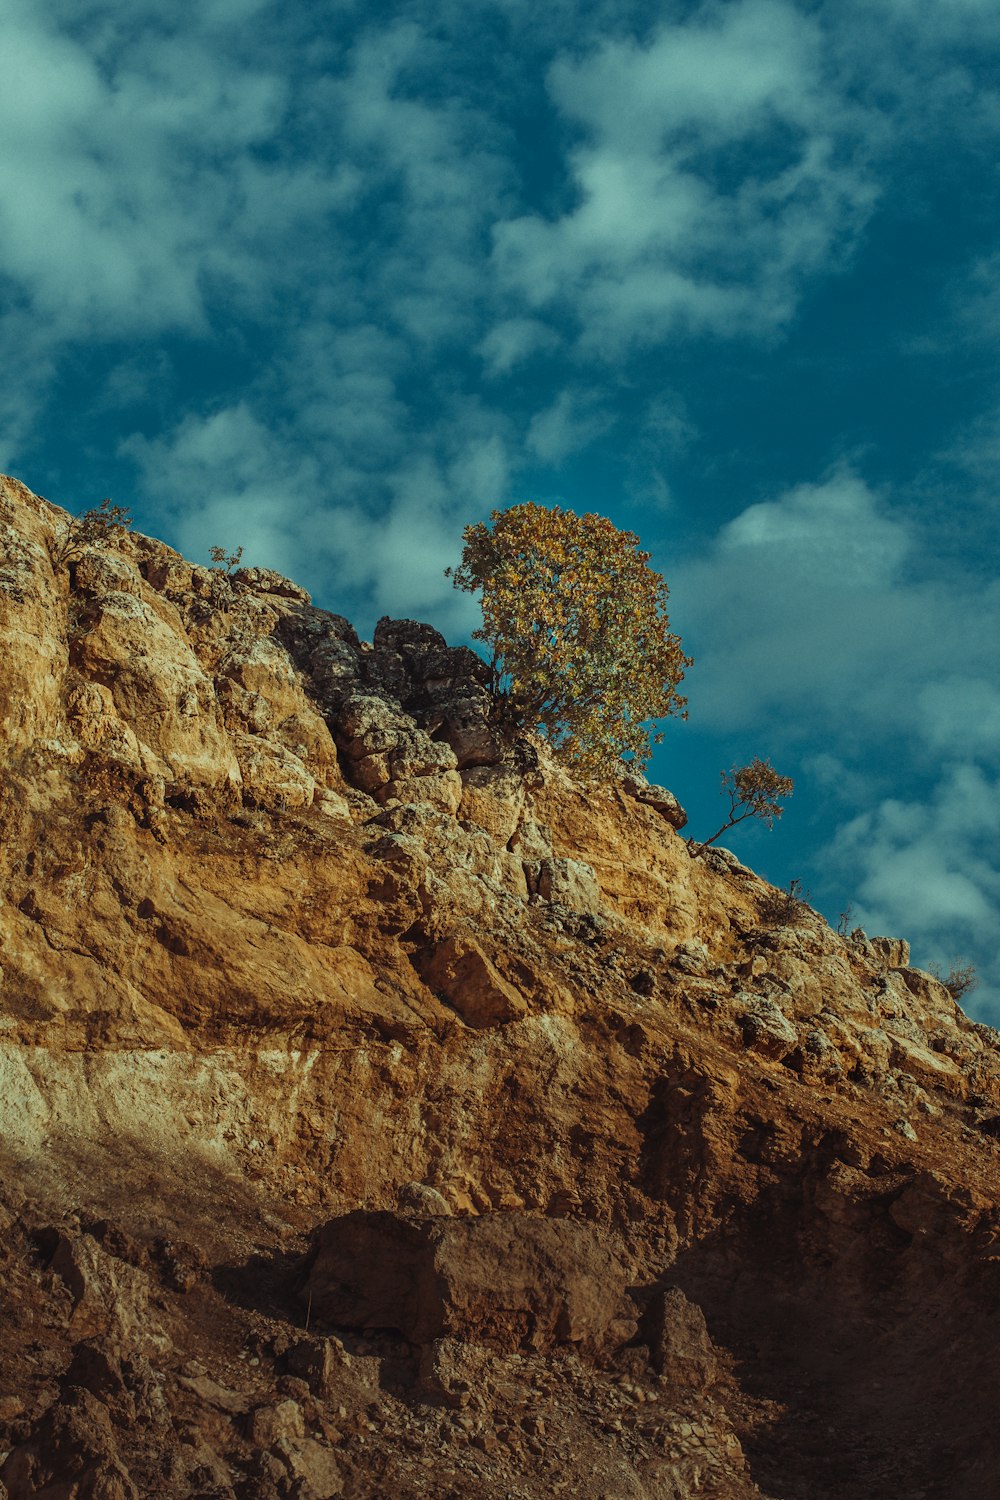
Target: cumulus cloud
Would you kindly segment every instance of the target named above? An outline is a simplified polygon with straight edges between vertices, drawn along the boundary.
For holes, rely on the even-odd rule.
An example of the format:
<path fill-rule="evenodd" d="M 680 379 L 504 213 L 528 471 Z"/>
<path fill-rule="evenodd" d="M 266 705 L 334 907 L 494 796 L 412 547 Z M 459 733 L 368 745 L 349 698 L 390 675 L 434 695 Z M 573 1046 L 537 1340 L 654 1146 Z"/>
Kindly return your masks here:
<path fill-rule="evenodd" d="M 920 554 L 912 520 L 892 508 L 853 471 L 840 468 L 820 483 L 798 486 L 774 500 L 752 506 L 723 526 L 704 556 L 671 571 L 675 618 L 700 667 L 690 690 L 692 711 L 717 728 L 767 722 L 786 742 L 833 730 L 843 742 L 903 735 L 935 755 L 952 734 L 956 706 L 948 692 L 958 664 L 971 684 L 989 681 L 995 672 L 1000 620 L 1000 586 L 971 577 L 942 576 L 932 560 Z"/>
<path fill-rule="evenodd" d="M 944 767 L 939 781 L 924 799 L 886 798 L 843 825 L 824 854 L 841 876 L 850 879 L 858 897 L 854 915 L 870 932 L 903 933 L 912 940 L 914 962 L 937 965 L 944 973 L 961 961 L 974 960 L 981 981 L 979 990 L 964 1003 L 996 1025 L 1000 1020 L 1000 960 L 995 939 L 1000 921 L 1000 872 L 996 869 L 995 848 L 1000 826 L 1000 781 L 972 762 L 955 762 Z"/>
<path fill-rule="evenodd" d="M 975 576 L 947 576 L 923 553 L 918 529 L 850 469 L 840 469 L 818 484 L 804 485 L 749 508 L 723 526 L 703 557 L 673 572 L 673 620 L 697 660 L 688 685 L 692 716 L 722 732 L 752 731 L 776 751 L 803 751 L 802 768 L 835 831 L 812 859 L 825 891 L 849 890 L 857 919 L 870 931 L 904 934 L 913 942 L 915 961 L 949 966 L 962 957 L 976 961 L 986 981 L 973 1004 L 1000 1014 L 1000 964 L 996 952 L 1000 880 L 994 852 L 1000 824 L 1000 692 L 997 688 L 1000 588 Z"/>
<path fill-rule="evenodd" d="M 487 374 L 494 377 L 503 376 L 538 352 L 551 352 L 559 345 L 559 336 L 549 325 L 536 318 L 514 317 L 494 324 L 484 336 L 478 348 Z"/>
<path fill-rule="evenodd" d="M 874 142 L 893 132 L 858 83 L 865 67 L 832 5 L 803 9 L 785 0 L 678 8 L 650 31 L 637 5 L 551 6 L 543 19 L 516 0 L 490 11 L 418 0 L 394 20 L 345 6 L 337 29 L 320 38 L 300 17 L 261 0 L 216 0 L 169 24 L 155 4 L 33 7 L 13 0 L 0 24 L 7 74 L 0 115 L 8 147 L 0 164 L 0 356 L 26 373 L 2 398 L 7 465 L 17 464 L 66 363 L 119 341 L 195 361 L 204 349 L 227 373 L 204 397 L 175 381 L 176 462 L 184 468 L 190 432 L 217 432 L 221 412 L 241 411 L 284 474 L 307 470 L 326 510 L 391 507 L 408 482 L 427 497 L 457 494 L 454 453 L 503 450 L 506 481 L 539 463 L 556 471 L 610 430 L 615 396 L 632 389 L 629 498 L 667 506 L 675 492 L 663 458 L 675 438 L 656 428 L 632 355 L 692 332 L 772 338 L 787 322 L 809 280 L 840 265 L 879 196 Z M 143 399 L 128 358 L 110 356 L 92 398 L 95 413 Z M 170 431 L 154 431 L 148 418 L 126 453 L 173 461 Z M 469 506 L 501 500 L 495 482 L 466 487 Z M 284 557 L 296 543 L 279 524 Z"/>
<path fill-rule="evenodd" d="M 725 7 L 705 6 L 689 22 L 664 24 L 646 44 L 630 38 L 607 41 L 583 57 L 557 58 L 548 77 L 552 98 L 578 139 L 568 155 L 576 202 L 555 219 L 529 214 L 496 225 L 494 257 L 501 282 L 533 308 L 559 307 L 575 316 L 587 351 L 620 354 L 623 345 L 657 342 L 673 330 L 771 333 L 788 319 L 807 276 L 836 262 L 871 210 L 877 193 L 865 163 L 864 116 L 838 93 L 824 73 L 824 38 L 820 24 L 781 0 L 741 0 Z"/>
<path fill-rule="evenodd" d="M 275 211 L 301 219 L 342 197 L 344 183 L 319 180 L 309 166 L 275 172 L 246 154 L 272 136 L 284 112 L 286 84 L 265 67 L 244 65 L 215 49 L 203 33 L 132 39 L 130 43 L 100 49 L 55 28 L 44 12 L 15 5 L 7 8 L 0 32 L 7 77 L 0 99 L 0 124 L 6 145 L 0 164 L 0 267 L 41 318 L 57 322 L 63 338 L 139 332 L 164 325 L 205 328 L 205 277 L 258 283 L 257 257 L 266 253 Z"/>
<path fill-rule="evenodd" d="M 475 421 L 475 414 L 458 415 L 446 442 L 422 442 L 414 435 L 376 475 L 352 462 L 352 445 L 328 442 L 322 463 L 313 450 L 302 451 L 294 432 L 282 435 L 263 423 L 246 402 L 204 417 L 188 416 L 171 432 L 154 440 L 132 436 L 123 446 L 140 470 L 143 492 L 154 498 L 168 522 L 174 544 L 190 555 L 204 557 L 212 545 L 243 546 L 246 561 L 276 568 L 308 585 L 327 606 L 349 614 L 368 631 L 381 613 L 433 617 L 446 629 L 465 634 L 473 625 L 471 602 L 451 589 L 444 577 L 444 567 L 459 560 L 462 527 L 469 516 L 501 503 L 507 486 L 508 458 L 502 435 Z"/>
<path fill-rule="evenodd" d="M 557 465 L 570 455 L 582 451 L 613 425 L 614 417 L 602 407 L 597 393 L 568 389 L 561 391 L 552 404 L 535 414 L 529 425 L 526 440 L 528 450 L 545 464 Z"/>

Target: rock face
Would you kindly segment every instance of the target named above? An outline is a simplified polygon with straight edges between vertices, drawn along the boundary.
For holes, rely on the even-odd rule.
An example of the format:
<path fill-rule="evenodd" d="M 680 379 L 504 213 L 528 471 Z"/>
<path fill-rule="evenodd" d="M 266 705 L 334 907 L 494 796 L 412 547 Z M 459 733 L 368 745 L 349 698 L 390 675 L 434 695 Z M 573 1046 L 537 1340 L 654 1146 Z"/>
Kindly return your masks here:
<path fill-rule="evenodd" d="M 199 569 L 155 540 L 122 532 L 82 548 L 65 513 L 8 479 L 0 483 L 0 1270 L 0 1482 L 12 1500 L 156 1497 L 493 1496 L 855 1500 L 990 1496 L 999 1457 L 995 1420 L 1000 1038 L 968 1020 L 939 981 L 912 968 L 902 939 L 839 936 L 803 903 L 790 903 L 722 849 L 692 860 L 674 795 L 629 774 L 608 787 L 578 783 L 533 740 L 502 732 L 480 660 L 421 623 L 383 619 L 371 644 L 275 572 Z"/>
<path fill-rule="evenodd" d="M 624 1268 L 599 1231 L 590 1226 L 558 1219 L 501 1211 L 479 1217 L 411 1219 L 360 1210 L 329 1222 L 319 1231 L 303 1295 L 326 1322 L 343 1328 L 393 1329 L 417 1346 L 445 1337 L 512 1351 L 523 1348 L 548 1353 L 558 1346 L 570 1346 L 590 1354 L 616 1349 L 636 1332 L 633 1311 L 626 1303 Z"/>

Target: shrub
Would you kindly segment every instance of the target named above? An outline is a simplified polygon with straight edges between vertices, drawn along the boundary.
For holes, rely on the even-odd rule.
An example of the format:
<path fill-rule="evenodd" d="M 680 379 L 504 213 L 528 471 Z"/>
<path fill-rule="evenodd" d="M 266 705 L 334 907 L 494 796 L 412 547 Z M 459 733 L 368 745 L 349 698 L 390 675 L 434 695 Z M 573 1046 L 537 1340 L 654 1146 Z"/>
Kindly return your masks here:
<path fill-rule="evenodd" d="M 77 559 L 82 551 L 89 546 L 107 546 L 119 533 L 124 534 L 134 523 L 128 508 L 113 503 L 110 498 L 104 498 L 97 507 L 92 507 L 79 516 L 72 518 L 53 559 L 55 566 L 62 566 Z"/>
<path fill-rule="evenodd" d="M 928 972 L 942 983 L 956 1002 L 960 1001 L 964 996 L 977 988 L 979 980 L 974 964 L 968 963 L 960 963 L 952 966 L 947 975 L 943 977 L 938 965 L 933 964 L 928 967 Z"/>
<path fill-rule="evenodd" d="M 714 843 L 729 829 L 748 818 L 760 819 L 772 828 L 774 821 L 782 816 L 783 810 L 780 799 L 790 797 L 794 789 L 793 779 L 778 774 L 769 761 L 755 757 L 750 763 L 721 773 L 722 790 L 730 799 L 729 817 L 712 837 L 695 846 L 689 845 L 692 856 L 697 856 Z"/>
<path fill-rule="evenodd" d="M 801 879 L 792 879 L 786 889 L 771 888 L 758 899 L 758 914 L 761 927 L 775 928 L 793 925 L 809 912 L 809 891 L 803 889 Z"/>
<path fill-rule="evenodd" d="M 221 546 L 213 546 L 208 549 L 213 566 L 218 569 L 223 569 L 228 577 L 239 565 L 243 556 L 243 548 L 239 547 L 228 553 Z"/>
<path fill-rule="evenodd" d="M 650 757 L 650 722 L 671 715 L 685 716 L 685 700 L 677 690 L 689 661 L 668 625 L 666 586 L 631 532 L 619 530 L 604 517 L 526 502 L 491 514 L 490 521 L 465 527 L 462 560 L 457 568 L 446 570 L 458 589 L 481 593 L 483 624 L 472 636 L 490 647 L 494 690 L 518 724 L 541 733 L 561 756 L 586 773 L 608 773 L 625 758 L 642 770 Z"/>

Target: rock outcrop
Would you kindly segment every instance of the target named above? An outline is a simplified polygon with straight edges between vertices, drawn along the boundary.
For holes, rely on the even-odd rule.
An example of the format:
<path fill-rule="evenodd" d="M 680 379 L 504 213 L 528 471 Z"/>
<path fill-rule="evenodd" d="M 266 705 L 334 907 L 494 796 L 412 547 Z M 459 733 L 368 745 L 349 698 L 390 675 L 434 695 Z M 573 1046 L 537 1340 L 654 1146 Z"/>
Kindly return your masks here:
<path fill-rule="evenodd" d="M 990 1496 L 999 1455 L 992 1406 L 1000 1135 L 1000 1037 L 970 1020 L 897 938 L 843 937 L 718 848 L 692 859 L 676 797 L 629 774 L 607 787 L 582 783 L 497 719 L 483 663 L 424 624 L 383 619 L 371 643 L 273 571 L 199 569 L 155 540 L 121 531 L 81 548 L 65 513 L 8 479 L 0 482 L 0 1154 L 0 1262 L 5 1288 L 0 1364 L 0 1481 L 11 1500 L 213 1496 L 255 1500 L 474 1495 L 843 1500 Z"/>

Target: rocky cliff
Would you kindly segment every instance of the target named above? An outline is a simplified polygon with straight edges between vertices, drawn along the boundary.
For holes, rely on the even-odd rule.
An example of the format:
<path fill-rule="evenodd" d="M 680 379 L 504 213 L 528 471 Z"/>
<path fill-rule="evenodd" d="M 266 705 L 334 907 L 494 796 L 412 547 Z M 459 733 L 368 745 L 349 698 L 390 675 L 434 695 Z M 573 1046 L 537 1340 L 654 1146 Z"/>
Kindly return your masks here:
<path fill-rule="evenodd" d="M 607 1500 L 908 1500 L 995 1495 L 1000 1036 L 967 1020 L 940 982 L 910 966 L 904 941 L 839 934 L 720 849 L 692 859 L 672 794 L 628 776 L 610 787 L 577 784 L 534 743 L 498 732 L 481 663 L 425 625 L 383 619 L 371 644 L 274 572 L 196 568 L 161 543 L 123 530 L 82 545 L 66 514 L 10 479 L 0 481 L 0 1111 L 3 1338 L 0 1342 L 0 1496 L 92 1500 L 162 1497 L 592 1497 Z"/>

